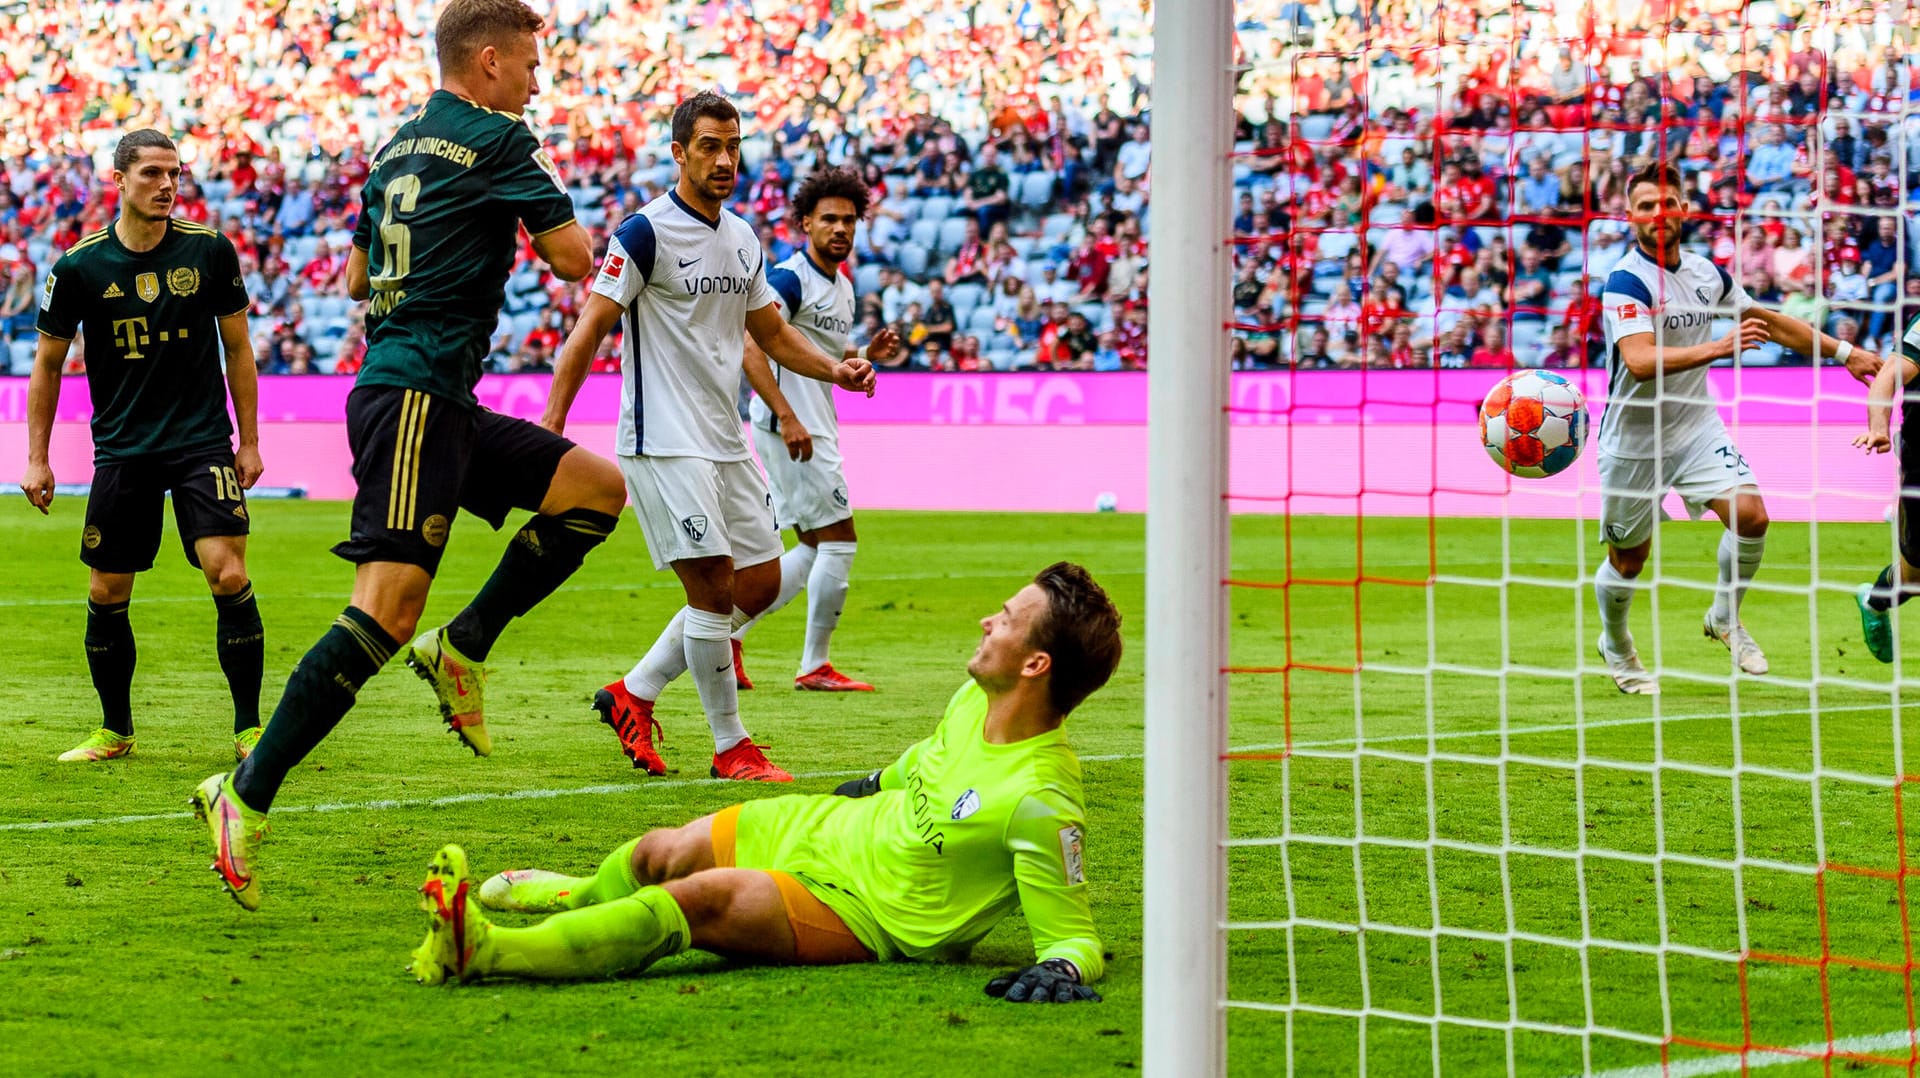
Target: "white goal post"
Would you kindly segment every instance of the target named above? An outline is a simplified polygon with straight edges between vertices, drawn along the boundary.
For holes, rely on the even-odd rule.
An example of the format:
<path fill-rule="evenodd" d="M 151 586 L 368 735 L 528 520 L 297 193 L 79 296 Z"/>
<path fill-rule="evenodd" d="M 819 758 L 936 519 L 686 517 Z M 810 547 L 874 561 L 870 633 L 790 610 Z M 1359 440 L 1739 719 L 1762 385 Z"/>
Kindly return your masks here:
<path fill-rule="evenodd" d="M 1230 282 L 1233 9 L 1230 0 L 1181 0 L 1156 5 L 1151 105 L 1154 197 L 1151 217 L 1149 471 L 1147 538 L 1143 1054 L 1146 1074 L 1172 1078 L 1225 1072 L 1225 761 L 1227 714 L 1224 584 L 1228 563 L 1227 505 Z"/>

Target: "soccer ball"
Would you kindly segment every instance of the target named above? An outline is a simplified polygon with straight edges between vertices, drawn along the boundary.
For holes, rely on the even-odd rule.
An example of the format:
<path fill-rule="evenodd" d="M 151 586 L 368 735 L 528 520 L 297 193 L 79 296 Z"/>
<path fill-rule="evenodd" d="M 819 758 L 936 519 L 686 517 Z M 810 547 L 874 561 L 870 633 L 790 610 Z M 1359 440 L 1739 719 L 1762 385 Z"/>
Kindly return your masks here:
<path fill-rule="evenodd" d="M 1512 475 L 1529 478 L 1543 478 L 1563 471 L 1577 460 L 1585 441 L 1588 420 L 1583 394 L 1563 376 L 1543 370 L 1526 370 L 1509 375 L 1494 386 L 1481 405 L 1479 423 L 1483 444 L 1493 461 Z"/>

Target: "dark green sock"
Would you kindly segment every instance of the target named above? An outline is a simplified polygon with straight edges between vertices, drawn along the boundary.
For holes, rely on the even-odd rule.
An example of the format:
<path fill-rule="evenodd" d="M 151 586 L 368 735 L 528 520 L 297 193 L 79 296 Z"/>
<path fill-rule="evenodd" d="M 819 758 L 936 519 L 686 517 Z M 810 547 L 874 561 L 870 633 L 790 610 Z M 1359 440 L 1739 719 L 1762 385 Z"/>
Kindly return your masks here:
<path fill-rule="evenodd" d="M 1866 605 L 1875 610 L 1884 612 L 1896 605 L 1902 605 L 1914 596 L 1916 589 L 1911 585 L 1903 586 L 1897 585 L 1898 571 L 1895 565 L 1889 564 L 1878 576 L 1866 600 Z"/>
<path fill-rule="evenodd" d="M 216 648 L 219 663 L 228 681 L 234 707 L 234 730 L 236 734 L 259 724 L 259 701 L 264 661 L 264 631 L 250 581 L 232 596 L 213 596 L 217 611 Z"/>
<path fill-rule="evenodd" d="M 233 782 L 242 802 L 257 811 L 267 811 L 287 773 L 317 746 L 353 705 L 359 688 L 385 665 L 399 646 L 371 616 L 350 605 L 294 668 L 276 710 L 251 754 L 235 769 Z"/>
<path fill-rule="evenodd" d="M 84 642 L 92 680 L 102 707 L 103 727 L 123 736 L 131 736 L 133 731 L 130 700 L 130 688 L 137 660 L 135 640 L 130 624 L 128 602 L 101 604 L 89 600 Z"/>
<path fill-rule="evenodd" d="M 484 662 L 509 621 L 526 613 L 550 594 L 578 569 L 587 553 L 608 538 L 619 518 L 587 509 L 572 509 L 556 516 L 536 516 L 513 537 L 494 572 L 469 605 L 447 625 L 447 639 L 462 655 L 475 662 Z"/>

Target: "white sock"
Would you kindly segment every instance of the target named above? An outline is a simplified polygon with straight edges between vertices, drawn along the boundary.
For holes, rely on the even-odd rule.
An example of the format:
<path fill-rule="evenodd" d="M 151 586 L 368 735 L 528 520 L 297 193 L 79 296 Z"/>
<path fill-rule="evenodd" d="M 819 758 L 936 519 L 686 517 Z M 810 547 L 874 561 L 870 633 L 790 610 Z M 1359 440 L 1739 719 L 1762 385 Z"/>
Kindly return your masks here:
<path fill-rule="evenodd" d="M 1630 580 L 1619 573 L 1610 559 L 1604 559 L 1596 573 L 1594 588 L 1601 621 L 1606 650 L 1616 657 L 1623 656 L 1633 649 L 1632 638 L 1628 628 L 1628 617 L 1635 593 Z"/>
<path fill-rule="evenodd" d="M 683 638 L 685 619 L 690 608 L 684 607 L 677 612 L 645 655 L 623 679 L 629 691 L 647 701 L 657 700 L 668 684 L 687 670 Z"/>
<path fill-rule="evenodd" d="M 749 618 L 732 633 L 733 640 L 741 640 L 749 629 L 760 620 L 787 605 L 807 583 L 809 573 L 814 563 L 816 548 L 801 542 L 780 558 L 781 580 L 777 596 L 767 608 Z"/>
<path fill-rule="evenodd" d="M 714 737 L 716 754 L 723 753 L 748 737 L 738 712 L 738 694 L 730 640 L 731 616 L 690 608 L 684 611 L 684 651 L 686 668 L 690 670 Z"/>
<path fill-rule="evenodd" d="M 1717 549 L 1718 583 L 1710 615 L 1716 627 L 1730 628 L 1739 622 L 1739 609 L 1749 585 L 1760 567 L 1765 547 L 1765 536 L 1751 537 L 1740 536 L 1729 529 L 1723 532 Z"/>
<path fill-rule="evenodd" d="M 837 626 L 848 593 L 851 566 L 857 549 L 857 542 L 821 542 L 809 579 L 808 623 L 799 674 L 804 675 L 827 664 L 831 636 Z"/>

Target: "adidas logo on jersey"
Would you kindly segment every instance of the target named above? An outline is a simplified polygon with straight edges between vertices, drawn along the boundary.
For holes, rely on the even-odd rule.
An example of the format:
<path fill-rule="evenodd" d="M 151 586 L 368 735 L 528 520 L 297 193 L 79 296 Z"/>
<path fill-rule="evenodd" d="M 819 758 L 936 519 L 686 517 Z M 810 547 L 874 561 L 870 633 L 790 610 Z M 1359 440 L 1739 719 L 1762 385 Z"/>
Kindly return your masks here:
<path fill-rule="evenodd" d="M 103 299 L 124 298 L 124 292 L 116 282 L 111 282 L 102 295 Z"/>

